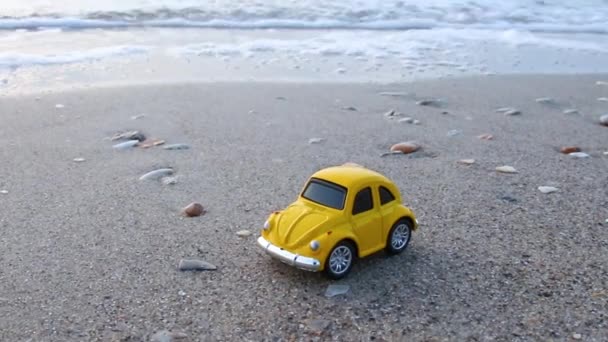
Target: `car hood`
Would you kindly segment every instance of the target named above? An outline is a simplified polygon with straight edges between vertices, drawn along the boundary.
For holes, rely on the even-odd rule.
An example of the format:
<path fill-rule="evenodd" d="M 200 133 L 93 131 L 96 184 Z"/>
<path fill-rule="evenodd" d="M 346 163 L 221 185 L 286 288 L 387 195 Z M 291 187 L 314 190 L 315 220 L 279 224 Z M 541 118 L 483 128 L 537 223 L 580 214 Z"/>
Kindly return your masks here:
<path fill-rule="evenodd" d="M 275 223 L 276 226 L 271 233 L 271 239 L 280 246 L 293 247 L 303 243 L 308 243 L 308 239 L 314 238 L 315 232 L 323 227 L 324 224 L 329 221 L 329 217 L 328 213 L 300 202 L 296 202 L 285 209 L 277 216 Z"/>

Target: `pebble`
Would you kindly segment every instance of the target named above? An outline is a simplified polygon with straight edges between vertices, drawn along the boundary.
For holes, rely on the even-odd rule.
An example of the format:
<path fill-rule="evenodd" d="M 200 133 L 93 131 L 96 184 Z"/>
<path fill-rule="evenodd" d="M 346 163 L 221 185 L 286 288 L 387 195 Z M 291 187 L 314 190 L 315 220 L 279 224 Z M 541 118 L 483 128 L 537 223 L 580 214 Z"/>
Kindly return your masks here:
<path fill-rule="evenodd" d="M 570 153 L 567 155 L 577 158 L 586 158 L 590 157 L 590 155 L 586 153 L 582 152 L 572 152 L 574 153 Z"/>
<path fill-rule="evenodd" d="M 606 126 L 608 126 L 608 114 L 604 114 L 606 115 L 602 115 L 599 119 L 600 124 Z"/>
<path fill-rule="evenodd" d="M 62 104 L 57 104 L 56 103 L 55 108 L 60 109 L 66 107 Z"/>
<path fill-rule="evenodd" d="M 596 81 L 596 85 L 608 85 L 608 81 Z"/>
<path fill-rule="evenodd" d="M 162 177 L 161 180 L 162 184 L 167 185 L 173 185 L 177 184 L 177 177 L 173 177 L 169 176 L 170 177 Z"/>
<path fill-rule="evenodd" d="M 509 116 L 517 115 L 521 114 L 521 111 L 512 107 L 504 107 L 496 109 L 496 112 L 502 113 Z"/>
<path fill-rule="evenodd" d="M 597 98 L 597 101 L 604 102 L 608 102 L 608 97 L 601 97 Z"/>
<path fill-rule="evenodd" d="M 582 150 L 578 147 L 574 146 L 566 146 L 560 148 L 560 152 L 564 154 L 568 154 L 576 152 L 580 152 Z"/>
<path fill-rule="evenodd" d="M 554 103 L 554 99 L 549 97 L 541 97 L 534 100 L 538 103 L 543 103 L 545 104 Z"/>
<path fill-rule="evenodd" d="M 549 186 L 539 186 L 538 189 L 541 193 L 546 194 L 552 193 L 558 191 L 558 188 Z"/>
<path fill-rule="evenodd" d="M 405 123 L 412 124 L 414 121 L 414 119 L 410 117 L 404 117 L 406 118 L 402 118 L 397 121 L 400 123 Z"/>
<path fill-rule="evenodd" d="M 119 140 L 135 140 L 142 141 L 146 140 L 146 139 L 145 135 L 138 131 L 129 131 L 125 132 L 122 132 L 114 134 L 111 139 L 112 141 Z"/>
<path fill-rule="evenodd" d="M 187 339 L 189 337 L 187 334 L 180 332 L 171 332 L 167 330 L 163 330 L 158 332 L 151 336 L 151 342 L 173 342 L 175 341 Z"/>
<path fill-rule="evenodd" d="M 398 116 L 398 113 L 393 109 L 392 109 L 388 111 L 384 114 L 384 116 L 389 117 Z"/>
<path fill-rule="evenodd" d="M 336 73 L 340 74 L 344 74 L 348 71 L 344 68 L 339 68 L 335 70 Z"/>
<path fill-rule="evenodd" d="M 129 140 L 127 141 L 113 145 L 113 148 L 119 150 L 125 150 L 131 148 L 135 146 L 139 143 L 139 140 Z"/>
<path fill-rule="evenodd" d="M 317 144 L 321 143 L 326 140 L 323 138 L 310 138 L 308 142 L 310 144 Z"/>
<path fill-rule="evenodd" d="M 349 107 L 342 107 L 342 110 L 349 111 L 357 111 L 357 108 L 352 106 L 347 106 Z"/>
<path fill-rule="evenodd" d="M 155 146 L 163 145 L 165 142 L 164 140 L 156 139 L 146 139 L 146 140 L 138 144 L 139 147 L 144 148 L 149 148 Z"/>
<path fill-rule="evenodd" d="M 403 97 L 410 96 L 410 94 L 405 92 L 380 92 L 379 95 L 381 96 L 398 97 Z"/>
<path fill-rule="evenodd" d="M 200 203 L 194 202 L 182 209 L 183 214 L 187 216 L 188 217 L 196 217 L 200 216 L 204 213 L 204 209 L 203 207 Z"/>
<path fill-rule="evenodd" d="M 421 123 L 421 121 L 419 120 L 414 120 L 413 123 L 415 125 L 420 125 Z"/>
<path fill-rule="evenodd" d="M 312 319 L 307 322 L 308 327 L 315 332 L 319 334 L 326 330 L 329 326 L 330 325 L 330 321 L 321 319 Z"/>
<path fill-rule="evenodd" d="M 217 268 L 216 266 L 212 264 L 202 260 L 194 259 L 182 259 L 179 264 L 178 267 L 180 271 L 197 271 L 212 270 L 216 270 Z"/>
<path fill-rule="evenodd" d="M 453 137 L 462 135 L 462 131 L 458 130 L 450 130 L 449 132 L 448 130 L 447 136 L 449 137 Z"/>
<path fill-rule="evenodd" d="M 143 175 L 138 179 L 141 180 L 157 180 L 161 178 L 170 175 L 174 174 L 174 170 L 170 168 L 161 168 L 163 169 L 159 169 L 151 171 Z"/>
<path fill-rule="evenodd" d="M 577 114 L 580 112 L 576 109 L 566 109 L 562 111 L 564 112 L 562 113 L 570 115 L 571 114 Z"/>
<path fill-rule="evenodd" d="M 190 146 L 186 144 L 180 143 L 176 144 L 172 144 L 166 145 L 163 147 L 165 150 L 185 150 L 190 149 Z"/>
<path fill-rule="evenodd" d="M 511 166 L 506 166 L 500 166 L 496 168 L 496 171 L 503 173 L 518 173 L 518 172 L 515 168 Z"/>
<path fill-rule="evenodd" d="M 603 152 L 603 155 L 608 155 L 608 151 L 604 151 L 606 152 Z"/>
<path fill-rule="evenodd" d="M 422 106 L 430 106 L 437 107 L 441 105 L 441 100 L 435 99 L 425 99 L 423 100 L 417 101 L 416 104 Z"/>
<path fill-rule="evenodd" d="M 74 158 L 73 161 L 76 162 L 83 162 L 87 160 L 85 158 L 77 157 L 79 158 Z"/>
<path fill-rule="evenodd" d="M 412 153 L 415 152 L 420 149 L 420 146 L 414 142 L 409 141 L 411 142 L 403 142 L 392 145 L 390 149 L 391 152 L 398 152 L 404 154 Z"/>
<path fill-rule="evenodd" d="M 137 120 L 145 117 L 145 114 L 140 114 L 138 115 L 132 116 L 131 119 L 133 120 Z"/>
<path fill-rule="evenodd" d="M 2 189 L 4 190 L 0 190 L 0 194 L 7 194 L 10 192 L 8 190 Z"/>
<path fill-rule="evenodd" d="M 482 134 L 477 137 L 478 138 L 482 140 L 493 140 L 493 135 L 486 133 L 484 134 Z"/>
<path fill-rule="evenodd" d="M 236 231 L 237 236 L 242 237 L 247 237 L 251 235 L 251 231 L 247 230 L 241 230 L 237 232 Z"/>
<path fill-rule="evenodd" d="M 582 339 L 582 335 L 578 333 L 574 333 L 572 336 L 573 339 L 578 340 Z"/>
<path fill-rule="evenodd" d="M 516 109 L 513 109 L 509 110 L 505 112 L 504 111 L 504 115 L 509 116 L 520 115 L 521 113 L 521 111 Z"/>
<path fill-rule="evenodd" d="M 282 96 L 278 96 L 274 98 L 277 100 L 286 100 L 286 98 Z"/>
<path fill-rule="evenodd" d="M 467 165 L 471 165 L 475 163 L 475 159 L 461 159 L 463 160 L 459 160 L 458 163 L 461 164 Z"/>
<path fill-rule="evenodd" d="M 326 298 L 330 298 L 341 295 L 344 295 L 348 293 L 350 289 L 350 285 L 341 285 L 333 284 L 328 286 L 325 292 L 325 296 Z"/>

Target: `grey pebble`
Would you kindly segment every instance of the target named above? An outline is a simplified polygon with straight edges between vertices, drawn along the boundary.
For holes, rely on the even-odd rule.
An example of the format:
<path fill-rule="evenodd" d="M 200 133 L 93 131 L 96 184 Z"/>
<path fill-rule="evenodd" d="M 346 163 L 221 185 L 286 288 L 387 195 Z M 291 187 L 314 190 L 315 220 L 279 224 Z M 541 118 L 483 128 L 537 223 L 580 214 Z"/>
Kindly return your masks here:
<path fill-rule="evenodd" d="M 520 115 L 521 113 L 521 111 L 516 109 L 510 109 L 512 110 L 505 111 L 504 114 L 505 115 L 509 116 Z"/>
<path fill-rule="evenodd" d="M 163 169 L 159 169 L 151 171 L 143 175 L 138 179 L 141 180 L 158 180 L 158 179 L 166 176 L 174 174 L 174 170 L 170 168 L 161 168 Z"/>
<path fill-rule="evenodd" d="M 146 138 L 144 134 L 138 131 L 129 131 L 125 132 L 122 132 L 114 134 L 111 139 L 112 141 L 119 140 L 135 140 L 142 141 L 146 140 Z"/>
<path fill-rule="evenodd" d="M 576 109 L 566 109 L 562 111 L 564 112 L 562 113 L 567 114 L 577 114 L 580 112 Z"/>
<path fill-rule="evenodd" d="M 167 150 L 186 150 L 190 148 L 190 146 L 186 144 L 180 143 L 176 144 L 171 144 L 163 146 L 164 149 Z"/>
<path fill-rule="evenodd" d="M 555 102 L 553 98 L 547 97 L 536 98 L 535 100 L 537 103 L 550 104 Z"/>
<path fill-rule="evenodd" d="M 410 117 L 404 117 L 406 118 L 399 119 L 398 122 L 401 123 L 406 123 L 410 124 L 414 123 L 414 119 Z"/>
<path fill-rule="evenodd" d="M 170 177 L 163 177 L 161 178 L 161 182 L 165 185 L 173 185 L 177 184 L 177 177 L 173 177 L 169 176 Z"/>
<path fill-rule="evenodd" d="M 217 268 L 216 266 L 208 262 L 196 259 L 182 259 L 180 262 L 178 267 L 180 271 L 197 271 L 212 270 L 216 270 Z"/>
<path fill-rule="evenodd" d="M 138 140 L 129 140 L 127 141 L 113 145 L 113 148 L 117 150 L 124 150 L 129 149 L 137 145 L 140 141 Z"/>
<path fill-rule="evenodd" d="M 350 285 L 342 285 L 332 284 L 327 287 L 327 288 L 325 292 L 325 297 L 330 298 L 337 296 L 344 295 L 348 293 L 350 289 Z"/>
<path fill-rule="evenodd" d="M 357 108 L 352 106 L 347 106 L 349 107 L 342 107 L 342 110 L 349 111 L 357 111 Z"/>
<path fill-rule="evenodd" d="M 188 339 L 188 335 L 184 333 L 178 332 L 171 332 L 167 330 L 163 330 L 155 333 L 151 338 L 151 342 L 172 342 L 180 340 Z"/>
<path fill-rule="evenodd" d="M 462 135 L 462 131 L 458 130 L 450 130 L 449 132 L 448 130 L 447 136 L 449 137 L 453 137 Z"/>
<path fill-rule="evenodd" d="M 379 95 L 381 96 L 398 97 L 405 97 L 410 96 L 410 94 L 405 92 L 380 92 Z"/>
<path fill-rule="evenodd" d="M 441 104 L 441 100 L 437 99 L 425 99 L 423 100 L 417 101 L 416 104 L 422 106 L 428 106 L 439 107 Z"/>

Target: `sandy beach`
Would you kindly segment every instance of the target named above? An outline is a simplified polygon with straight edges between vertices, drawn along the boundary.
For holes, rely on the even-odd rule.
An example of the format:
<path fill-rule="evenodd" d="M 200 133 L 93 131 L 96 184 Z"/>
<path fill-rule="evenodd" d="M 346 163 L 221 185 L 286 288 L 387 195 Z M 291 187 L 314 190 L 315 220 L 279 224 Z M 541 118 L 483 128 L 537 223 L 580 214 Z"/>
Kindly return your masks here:
<path fill-rule="evenodd" d="M 520 75 L 420 81 L 406 84 L 220 83 L 117 87 L 0 98 L 0 159 L 0 233 L 0 341 L 147 341 L 162 329 L 186 335 L 183 341 L 370 341 L 497 341 L 566 340 L 604 341 L 608 340 L 608 154 L 608 128 L 598 124 L 599 116 L 608 113 L 607 86 L 595 83 L 608 75 L 564 76 Z M 388 175 L 400 187 L 405 203 L 415 211 L 421 224 L 405 254 L 391 258 L 381 254 L 358 262 L 350 276 L 337 283 L 351 286 L 348 295 L 326 299 L 324 292 L 331 281 L 318 274 L 296 270 L 270 259 L 257 248 L 255 239 L 267 215 L 294 200 L 308 176 L 320 168 L 352 161 Z M 192 146 L 187 150 L 165 150 L 161 147 L 116 151 L 108 137 L 123 130 L 139 130 L 148 137 Z M 176 169 L 177 185 L 137 180 L 144 173 L 164 166 Z M 217 271 L 181 272 L 176 268 L 181 258 L 198 258 L 218 266 Z M 381 156 L 393 143 L 414 140 L 424 148 L 414 154 Z M 199 218 L 185 218 L 179 210 L 193 201 L 201 202 L 208 212 Z M 578 159 L 558 152 L 562 146 L 577 146 L 591 157 Z M 417 126 L 384 115 L 392 109 L 421 122 Z M 509 116 L 495 111 L 502 106 L 520 109 L 521 115 Z M 417 105 L 421 99 L 441 99 L 438 107 Z M 518 174 L 497 173 L 496 166 L 513 166 Z M 538 186 L 553 186 L 559 191 L 543 195 Z M 239 230 L 251 230 L 251 237 L 237 237 Z M 473 165 L 458 164 L 460 159 L 476 159 Z M 493 135 L 492 141 L 477 138 L 484 132 Z M 308 144 L 311 138 L 325 138 L 320 144 Z M 543 97 L 553 98 L 548 104 L 535 99 Z"/>

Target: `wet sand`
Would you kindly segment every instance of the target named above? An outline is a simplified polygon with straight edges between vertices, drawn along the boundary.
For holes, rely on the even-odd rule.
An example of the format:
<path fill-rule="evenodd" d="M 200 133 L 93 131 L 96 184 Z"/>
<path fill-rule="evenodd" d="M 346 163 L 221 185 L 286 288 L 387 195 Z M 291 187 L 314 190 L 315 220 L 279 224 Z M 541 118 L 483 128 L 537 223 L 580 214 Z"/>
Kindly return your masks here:
<path fill-rule="evenodd" d="M 239 340 L 372 340 L 403 341 L 568 340 L 603 341 L 608 339 L 608 155 L 608 128 L 597 125 L 598 116 L 608 113 L 608 104 L 596 99 L 608 96 L 608 86 L 595 84 L 597 80 L 608 80 L 607 74 L 582 76 L 502 76 L 425 81 L 396 85 L 221 83 L 125 87 L 0 98 L 0 175 L 0 235 L 0 341 L 147 341 L 156 332 L 164 329 L 187 334 L 192 341 Z M 324 291 L 333 282 L 317 274 L 296 270 L 268 258 L 256 247 L 255 238 L 268 213 L 290 204 L 310 174 L 320 168 L 351 161 L 389 175 L 401 189 L 405 201 L 417 214 L 421 224 L 405 254 L 391 258 L 381 253 L 358 263 L 349 277 L 339 282 L 352 288 L 346 297 L 325 298 Z M 190 150 L 168 151 L 159 147 L 116 152 L 107 137 L 126 129 L 137 129 L 152 138 L 191 145 Z M 160 167 L 174 167 L 179 182 L 172 186 L 137 180 L 142 174 Z M 199 258 L 217 265 L 218 271 L 192 273 L 176 270 L 181 258 Z M 396 142 L 416 140 L 424 149 L 411 155 L 379 156 Z M 192 201 L 200 201 L 208 212 L 200 218 L 184 218 L 179 210 Z M 391 108 L 420 121 L 420 125 L 401 123 L 383 116 Z M 559 153 L 558 148 L 571 145 L 578 146 L 592 157 L 579 159 Z M 444 99 L 442 108 L 415 104 L 426 97 Z M 516 107 L 522 115 L 508 116 L 494 111 L 500 107 Z M 499 174 L 494 169 L 505 164 L 518 169 L 516 174 Z M 549 194 L 540 193 L 538 186 L 555 186 L 559 191 Z M 379 92 L 408 92 L 408 96 L 381 96 Z M 536 103 L 539 97 L 552 97 L 557 104 Z M 255 233 L 242 239 L 235 232 L 246 229 Z M 459 165 L 458 159 L 476 159 L 473 165 Z M 478 134 L 492 133 L 494 140 L 479 140 Z M 327 139 L 319 144 L 308 144 L 310 137 Z M 573 107 L 580 114 L 563 114 Z"/>

